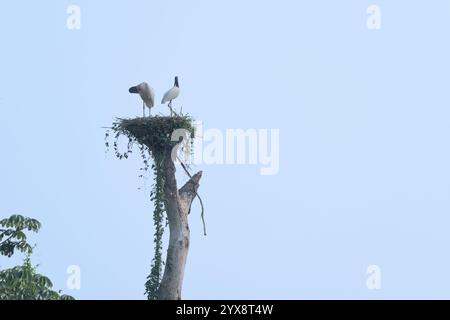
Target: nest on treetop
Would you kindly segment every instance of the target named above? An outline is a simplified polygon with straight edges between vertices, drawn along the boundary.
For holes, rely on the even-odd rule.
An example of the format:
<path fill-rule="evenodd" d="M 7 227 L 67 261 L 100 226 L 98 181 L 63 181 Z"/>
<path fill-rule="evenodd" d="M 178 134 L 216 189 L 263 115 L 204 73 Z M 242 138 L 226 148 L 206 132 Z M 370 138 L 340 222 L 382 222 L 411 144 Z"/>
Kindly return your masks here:
<path fill-rule="evenodd" d="M 118 134 L 123 134 L 136 141 L 148 147 L 153 154 L 160 154 L 168 149 L 172 149 L 180 141 L 172 141 L 172 135 L 175 130 L 180 129 L 184 129 L 190 132 L 192 138 L 195 133 L 195 129 L 192 118 L 188 116 L 175 116 L 171 117 L 167 116 L 152 116 L 150 117 L 143 117 L 128 119 L 122 119 L 118 118 L 116 122 L 113 123 L 112 129 Z"/>

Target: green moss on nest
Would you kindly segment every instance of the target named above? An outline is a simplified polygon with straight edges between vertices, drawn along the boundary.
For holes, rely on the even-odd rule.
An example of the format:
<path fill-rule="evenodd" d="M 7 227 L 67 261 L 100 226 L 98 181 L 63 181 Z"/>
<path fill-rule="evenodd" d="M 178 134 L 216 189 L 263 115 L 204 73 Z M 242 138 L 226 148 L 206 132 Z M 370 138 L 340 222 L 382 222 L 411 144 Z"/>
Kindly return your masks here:
<path fill-rule="evenodd" d="M 189 131 L 193 138 L 195 129 L 192 118 L 188 116 L 169 117 L 161 116 L 155 116 L 153 117 L 126 119 L 118 119 L 118 121 L 114 123 L 112 129 L 116 132 L 135 139 L 139 143 L 148 147 L 153 154 L 159 154 L 168 148 L 171 148 L 176 145 L 179 141 L 171 141 L 172 135 L 173 132 L 178 129 L 184 129 Z"/>

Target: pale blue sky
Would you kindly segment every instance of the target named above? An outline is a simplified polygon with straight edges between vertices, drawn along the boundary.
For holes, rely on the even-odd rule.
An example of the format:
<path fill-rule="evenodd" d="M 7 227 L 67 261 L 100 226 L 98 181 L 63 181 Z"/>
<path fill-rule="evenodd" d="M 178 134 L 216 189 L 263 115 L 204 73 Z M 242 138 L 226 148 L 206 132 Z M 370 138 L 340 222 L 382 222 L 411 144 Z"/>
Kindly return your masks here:
<path fill-rule="evenodd" d="M 205 203 L 208 237 L 203 237 L 197 202 L 190 217 L 191 241 L 183 293 L 186 299 L 245 298 L 279 299 L 326 298 L 450 298 L 449 218 L 450 166 L 449 55 L 450 5 L 448 1 L 229 1 L 52 1 L 11 1 L 0 4 L 0 136 L 2 140 L 0 216 L 17 213 L 38 218 L 44 226 L 34 241 L 39 242 L 33 261 L 41 264 L 40 271 L 54 279 L 55 286 L 80 299 L 144 299 L 144 281 L 149 271 L 153 248 L 152 206 L 138 176 L 139 157 L 119 162 L 111 152 L 105 156 L 104 130 L 115 118 L 141 115 L 140 101 L 128 93 L 129 86 L 146 80 L 156 89 L 157 101 L 172 84 L 174 74 L 180 77 L 182 96 L 174 103 L 204 122 L 204 128 L 280 128 L 280 174 L 262 177 L 257 166 L 199 166 L 204 172 L 200 191 Z M 366 268 L 373 263 L 382 269 L 382 290 L 372 292 L 366 288 Z M 81 291 L 65 289 L 67 265 L 80 265 L 82 273 Z M 371 31 L 366 28 L 367 6 L 379 4 L 382 14 L 382 30 Z M 72 3 L 81 7 L 81 30 L 71 31 L 66 28 L 66 8 Z M 17 263 L 19 256 L 14 260 L 0 259 L 2 267 Z M 158 105 L 156 112 L 168 112 Z"/>

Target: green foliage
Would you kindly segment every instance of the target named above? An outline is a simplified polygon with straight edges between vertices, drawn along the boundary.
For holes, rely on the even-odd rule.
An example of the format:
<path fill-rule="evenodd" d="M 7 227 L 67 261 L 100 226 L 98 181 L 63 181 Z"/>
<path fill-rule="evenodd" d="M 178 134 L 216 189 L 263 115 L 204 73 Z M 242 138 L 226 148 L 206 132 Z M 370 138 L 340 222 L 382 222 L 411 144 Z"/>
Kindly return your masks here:
<path fill-rule="evenodd" d="M 32 254 L 33 248 L 27 241 L 26 231 L 38 232 L 41 227 L 41 223 L 37 220 L 19 215 L 12 215 L 11 217 L 0 220 L 0 254 L 9 257 L 11 257 L 16 249 L 26 254 L 23 265 L 4 270 L 0 270 L 0 300 L 74 300 L 74 298 L 68 295 L 62 295 L 60 290 L 59 292 L 52 290 L 53 285 L 49 278 L 37 273 L 36 268 L 31 264 L 30 255 Z"/>
<path fill-rule="evenodd" d="M 53 285 L 49 278 L 36 272 L 36 267 L 33 267 L 28 254 L 24 260 L 23 265 L 14 267 L 14 268 L 2 270 L 0 272 L 0 300 L 74 300 L 74 298 L 68 295 L 62 295 L 60 290 L 59 292 L 52 290 Z"/>
<path fill-rule="evenodd" d="M 193 125 L 193 120 L 188 116 L 167 117 L 153 116 L 155 117 L 128 119 L 119 119 L 113 125 L 111 129 L 114 133 L 114 139 L 113 146 L 116 157 L 120 159 L 128 158 L 132 151 L 134 145 L 138 145 L 144 165 L 141 171 L 146 171 L 150 168 L 149 161 L 153 157 L 153 164 L 151 168 L 154 174 L 154 182 L 152 190 L 150 194 L 150 199 L 154 204 L 153 218 L 155 230 L 154 235 L 154 256 L 152 260 L 151 269 L 150 273 L 145 284 L 145 292 L 149 300 L 153 300 L 158 299 L 158 292 L 159 286 L 162 276 L 162 240 L 164 232 L 165 221 L 167 221 L 165 196 L 164 195 L 164 179 L 163 168 L 164 158 L 172 148 L 177 145 L 180 141 L 172 141 L 172 135 L 175 130 L 180 129 L 184 129 L 191 133 L 192 138 L 195 133 L 195 129 Z M 119 139 L 122 135 L 128 138 L 127 150 L 124 152 L 119 152 Z M 105 136 L 105 144 L 108 150 L 110 146 L 109 141 L 109 131 Z"/>
<path fill-rule="evenodd" d="M 155 116 L 153 117 L 126 119 L 118 119 L 118 121 L 114 123 L 111 129 L 116 133 L 115 138 L 114 147 L 116 155 L 120 159 L 124 157 L 127 158 L 129 153 L 131 153 L 131 148 L 134 143 L 147 147 L 150 151 L 152 156 L 163 153 L 168 149 L 172 149 L 179 141 L 172 141 L 172 133 L 178 129 L 184 129 L 190 132 L 192 137 L 195 135 L 195 129 L 192 118 L 188 116 L 168 117 Z M 118 152 L 118 138 L 122 135 L 127 136 L 129 140 L 128 149 L 125 153 Z M 109 147 L 109 143 L 106 141 L 107 147 Z"/>
<path fill-rule="evenodd" d="M 0 220 L 0 255 L 11 257 L 16 249 L 22 252 L 30 254 L 32 252 L 32 248 L 27 242 L 27 238 L 24 232 L 26 230 L 34 232 L 38 232 L 41 226 L 40 222 L 34 219 L 24 217 L 20 215 L 13 215 L 9 218 Z"/>
<path fill-rule="evenodd" d="M 154 171 L 154 185 L 150 195 L 151 199 L 154 203 L 154 208 L 153 217 L 155 230 L 154 235 L 154 256 L 152 262 L 150 274 L 147 278 L 147 282 L 145 284 L 146 291 L 145 292 L 149 300 L 154 300 L 158 299 L 158 291 L 162 276 L 162 239 L 164 232 L 163 220 L 166 218 L 165 211 L 164 178 L 162 171 L 162 164 L 165 158 L 155 155 L 155 164 L 151 166 Z"/>

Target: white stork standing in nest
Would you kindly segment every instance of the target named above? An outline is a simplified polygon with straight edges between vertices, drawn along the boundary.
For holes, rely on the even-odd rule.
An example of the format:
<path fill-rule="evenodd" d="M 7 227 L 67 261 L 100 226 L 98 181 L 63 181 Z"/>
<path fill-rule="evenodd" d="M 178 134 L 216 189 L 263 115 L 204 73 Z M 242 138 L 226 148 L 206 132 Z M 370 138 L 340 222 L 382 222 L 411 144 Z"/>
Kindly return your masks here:
<path fill-rule="evenodd" d="M 143 101 L 143 117 L 145 117 L 145 107 L 146 105 L 149 109 L 149 113 L 151 116 L 151 108 L 154 106 L 155 96 L 153 88 L 149 86 L 146 82 L 143 82 L 139 84 L 139 85 L 131 87 L 129 90 L 130 93 L 134 93 L 139 94 Z"/>
<path fill-rule="evenodd" d="M 176 75 L 174 82 L 174 86 L 164 94 L 163 98 L 161 103 L 164 104 L 168 102 L 168 106 L 170 110 L 172 116 L 174 112 L 173 113 L 172 105 L 172 101 L 179 96 L 180 92 L 179 84 L 178 82 L 178 78 Z"/>

